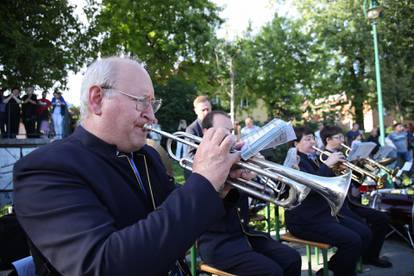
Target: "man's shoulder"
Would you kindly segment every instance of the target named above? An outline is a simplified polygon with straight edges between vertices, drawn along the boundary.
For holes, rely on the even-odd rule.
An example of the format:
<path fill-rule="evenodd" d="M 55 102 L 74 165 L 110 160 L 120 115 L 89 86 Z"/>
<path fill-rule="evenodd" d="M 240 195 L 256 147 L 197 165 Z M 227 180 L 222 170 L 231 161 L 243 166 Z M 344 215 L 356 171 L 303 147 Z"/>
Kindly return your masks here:
<path fill-rule="evenodd" d="M 197 119 L 191 123 L 186 129 L 186 132 L 190 133 L 195 135 L 202 136 L 202 133 L 200 133 L 200 129 L 202 132 L 201 125 L 200 127 L 199 123 Z"/>
<path fill-rule="evenodd" d="M 46 167 L 50 165 L 64 164 L 69 162 L 73 162 L 74 158 L 80 161 L 85 157 L 86 148 L 85 150 L 78 141 L 72 137 L 67 138 L 62 140 L 58 140 L 46 145 L 40 147 L 18 160 L 15 165 L 16 169 L 18 169 L 21 167 L 35 167 L 39 166 Z"/>
<path fill-rule="evenodd" d="M 187 130 L 193 129 L 197 126 L 198 122 L 197 118 L 196 120 L 195 120 L 189 125 L 188 126 L 186 129 Z"/>

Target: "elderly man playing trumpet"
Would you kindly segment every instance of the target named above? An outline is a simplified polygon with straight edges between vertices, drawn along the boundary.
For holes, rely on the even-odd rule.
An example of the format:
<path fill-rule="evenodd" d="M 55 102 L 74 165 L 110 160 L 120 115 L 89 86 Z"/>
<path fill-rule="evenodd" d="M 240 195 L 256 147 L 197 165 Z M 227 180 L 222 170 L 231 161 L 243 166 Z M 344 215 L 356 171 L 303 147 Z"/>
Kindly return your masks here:
<path fill-rule="evenodd" d="M 82 123 L 70 137 L 39 148 L 16 163 L 14 170 L 15 191 L 14 196 L 17 217 L 28 236 L 34 257 L 38 275 L 184 275 L 188 273 L 182 258 L 200 234 L 225 215 L 226 207 L 222 200 L 228 191 L 225 181 L 228 177 L 242 177 L 241 170 L 231 170 L 232 165 L 239 160 L 239 153 L 229 152 L 235 142 L 224 128 L 212 128 L 207 131 L 195 155 L 192 173 L 183 187 L 176 188 L 172 179 L 167 175 L 156 151 L 145 145 L 148 132 L 143 126 L 155 122 L 155 112 L 159 109 L 161 102 L 155 98 L 151 79 L 141 63 L 128 58 L 111 57 L 101 59 L 90 65 L 84 77 L 81 94 Z"/>

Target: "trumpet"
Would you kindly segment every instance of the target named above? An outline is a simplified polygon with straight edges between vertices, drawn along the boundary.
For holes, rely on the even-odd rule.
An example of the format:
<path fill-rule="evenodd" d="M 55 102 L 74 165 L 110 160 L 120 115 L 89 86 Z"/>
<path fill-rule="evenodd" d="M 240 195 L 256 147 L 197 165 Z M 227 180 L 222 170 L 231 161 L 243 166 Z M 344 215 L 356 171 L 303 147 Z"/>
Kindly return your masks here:
<path fill-rule="evenodd" d="M 274 204 L 289 209 L 296 207 L 304 200 L 311 189 L 321 194 L 327 201 L 331 209 L 331 214 L 336 215 L 342 206 L 346 196 L 351 180 L 351 173 L 335 177 L 322 177 L 292 169 L 257 157 L 253 157 L 246 161 L 239 161 L 234 164 L 241 168 L 249 170 L 256 173 L 261 181 L 246 180 L 241 178 L 233 179 L 227 179 L 227 184 L 251 196 Z M 182 143 L 196 150 L 203 139 L 185 132 L 176 132 L 172 134 L 158 129 L 153 128 L 150 124 L 145 124 L 144 129 L 158 133 L 167 138 L 167 151 L 171 158 L 178 162 L 181 167 L 191 171 L 192 167 L 193 159 L 189 157 L 177 157 L 172 149 L 173 142 L 178 143 Z"/>
<path fill-rule="evenodd" d="M 368 177 L 372 179 L 379 185 L 384 181 L 381 177 L 375 174 L 356 165 L 348 161 L 343 161 L 342 164 L 353 172 L 357 172 L 360 176 L 358 176 L 354 174 L 352 174 L 352 179 L 360 184 L 362 184 L 364 180 L 365 177 Z M 328 157 L 332 154 L 331 152 L 322 150 L 314 146 L 313 145 L 313 149 L 320 153 L 319 158 L 322 163 L 325 163 L 325 159 L 324 161 L 323 156 L 324 155 Z"/>
<path fill-rule="evenodd" d="M 388 174 L 393 177 L 398 173 L 398 169 L 391 169 L 372 159 L 368 157 L 363 159 L 372 165 L 371 166 L 366 168 L 368 169 L 372 171 L 373 171 L 377 168 L 384 171 Z M 341 145 L 344 149 L 345 147 L 345 155 L 348 156 L 350 156 L 349 155 L 351 148 L 343 143 Z M 374 166 L 375 168 L 373 168 Z"/>

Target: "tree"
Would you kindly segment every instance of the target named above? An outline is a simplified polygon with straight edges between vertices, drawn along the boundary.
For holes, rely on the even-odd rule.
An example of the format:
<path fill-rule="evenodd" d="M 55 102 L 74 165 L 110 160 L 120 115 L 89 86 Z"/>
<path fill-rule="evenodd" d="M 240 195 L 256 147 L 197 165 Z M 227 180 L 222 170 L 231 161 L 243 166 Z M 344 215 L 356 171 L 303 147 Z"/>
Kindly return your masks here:
<path fill-rule="evenodd" d="M 414 1 L 383 1 L 384 8 L 383 15 L 378 21 L 379 37 L 381 44 L 381 62 L 383 89 L 384 104 L 387 109 L 395 111 L 401 121 L 405 119 L 414 119 L 414 24 Z"/>
<path fill-rule="evenodd" d="M 178 125 L 180 119 L 185 119 L 189 125 L 194 120 L 195 116 L 193 110 L 193 100 L 196 96 L 196 90 L 194 85 L 188 83 L 188 82 L 177 77 L 172 77 L 167 83 L 160 85 L 155 85 L 154 89 L 157 96 L 163 100 L 162 106 L 161 107 L 162 111 L 156 114 L 156 116 L 163 130 L 170 132 L 176 132 Z"/>
<path fill-rule="evenodd" d="M 354 114 L 355 120 L 362 125 L 363 119 L 363 102 L 373 98 L 372 87 L 369 83 L 371 71 L 369 67 L 371 57 L 370 53 L 372 48 L 366 45 L 372 41 L 370 36 L 369 25 L 364 17 L 361 6 L 356 4 L 352 1 L 341 0 L 333 1 L 317 1 L 309 0 L 301 3 L 300 8 L 303 14 L 302 21 L 307 26 L 307 30 L 314 39 L 314 44 L 320 46 L 314 48 L 312 55 L 321 57 L 326 60 L 323 63 L 333 69 L 330 70 L 321 68 L 322 73 L 319 78 L 315 78 L 314 81 L 324 83 L 324 85 L 314 84 L 320 88 L 312 92 L 314 97 L 325 97 L 329 95 L 345 92 L 354 109 Z"/>
<path fill-rule="evenodd" d="M 96 48 L 95 52 L 106 56 L 121 53 L 138 58 L 148 65 L 148 69 L 156 82 L 165 82 L 168 78 L 176 73 L 176 69 L 182 61 L 190 61 L 196 64 L 208 60 L 212 50 L 211 40 L 215 37 L 215 30 L 222 22 L 218 15 L 219 9 L 211 2 L 207 0 L 192 1 L 188 0 L 179 1 L 171 0 L 144 0 L 140 1 L 124 0 L 103 0 L 100 9 L 97 1 L 92 0 L 92 5 L 88 12 L 95 37 L 99 37 L 95 44 Z"/>
<path fill-rule="evenodd" d="M 31 1 L 19 0 L 2 0 L 0 4 L 0 85 L 4 87 L 23 86 L 37 86 L 44 89 L 51 88 L 58 80 L 64 87 L 66 83 L 66 77 L 69 70 L 77 71 L 84 62 L 87 54 L 86 29 L 73 14 L 73 8 L 66 1 L 52 0 L 35 0 Z"/>
<path fill-rule="evenodd" d="M 308 47 L 310 46 L 308 37 L 301 32 L 298 24 L 285 18 L 275 15 L 273 21 L 265 26 L 261 30 L 256 36 L 246 37 L 238 42 L 239 53 L 234 56 L 236 88 L 238 98 L 248 98 L 250 103 L 260 99 L 264 100 L 269 117 L 278 117 L 286 119 L 291 119 L 300 116 L 301 112 L 300 108 L 306 88 L 309 84 L 309 72 L 312 66 L 307 57 Z M 303 69 L 309 67 L 309 71 Z"/>
<path fill-rule="evenodd" d="M 370 24 L 363 13 L 363 0 L 349 1 L 345 0 L 327 1 L 305 0 L 297 3 L 302 14 L 301 19 L 304 28 L 314 39 L 311 55 L 320 61 L 320 72 L 313 82 L 310 95 L 315 98 L 345 92 L 355 110 L 354 116 L 357 122 L 363 124 L 363 114 L 362 103 L 367 100 L 375 109 L 377 99 L 375 83 L 375 73 L 374 52 Z M 381 63 L 384 105 L 389 110 L 396 111 L 403 118 L 414 117 L 412 103 L 414 99 L 413 92 L 413 47 L 414 35 L 413 31 L 414 13 L 414 4 L 410 1 L 383 1 L 384 14 L 378 21 L 379 50 Z"/>

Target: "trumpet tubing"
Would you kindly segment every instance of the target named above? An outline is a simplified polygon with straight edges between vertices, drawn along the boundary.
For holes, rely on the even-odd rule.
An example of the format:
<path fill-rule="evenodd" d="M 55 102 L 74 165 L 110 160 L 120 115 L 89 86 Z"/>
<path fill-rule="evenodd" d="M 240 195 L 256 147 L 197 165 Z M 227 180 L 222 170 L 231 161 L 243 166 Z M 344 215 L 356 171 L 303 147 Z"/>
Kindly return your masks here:
<path fill-rule="evenodd" d="M 311 189 L 321 194 L 328 201 L 333 215 L 338 213 L 346 197 L 347 192 L 351 179 L 351 173 L 342 176 L 332 177 L 321 177 L 299 171 L 256 157 L 253 157 L 246 161 L 239 161 L 234 164 L 241 168 L 249 170 L 256 173 L 261 180 L 258 182 L 240 178 L 227 180 L 228 184 L 248 194 L 253 197 L 261 199 L 289 209 L 293 208 L 302 202 Z M 177 157 L 172 149 L 173 142 L 180 142 L 196 150 L 202 138 L 190 134 L 185 132 L 176 132 L 173 134 L 157 129 L 153 129 L 151 125 L 144 125 L 145 130 L 153 131 L 168 138 L 167 143 L 167 151 L 171 158 L 175 160 L 184 168 L 191 171 L 192 167 L 193 159 L 186 157 Z"/>
<path fill-rule="evenodd" d="M 388 174 L 392 176 L 396 175 L 396 171 L 388 168 L 385 166 L 377 162 L 369 157 L 362 159 L 368 162 L 368 164 L 364 165 L 367 170 L 363 170 L 372 175 L 366 174 L 375 181 L 379 187 L 379 189 L 383 187 L 385 183 L 384 179 L 380 176 L 379 176 L 377 170 L 376 172 L 376 168 L 384 171 Z M 350 147 L 343 143 L 341 145 L 345 150 L 345 155 L 348 156 L 351 149 Z"/>

